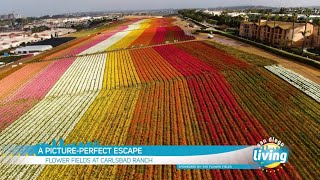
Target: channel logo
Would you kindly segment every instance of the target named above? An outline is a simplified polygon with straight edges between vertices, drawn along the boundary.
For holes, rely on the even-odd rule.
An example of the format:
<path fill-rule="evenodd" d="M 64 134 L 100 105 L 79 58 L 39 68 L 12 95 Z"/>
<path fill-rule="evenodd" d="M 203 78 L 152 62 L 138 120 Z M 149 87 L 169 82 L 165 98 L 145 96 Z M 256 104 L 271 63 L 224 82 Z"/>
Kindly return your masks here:
<path fill-rule="evenodd" d="M 261 168 L 266 169 L 275 168 L 283 164 L 288 162 L 288 150 L 281 141 L 280 141 L 273 137 L 268 138 L 270 139 L 265 139 L 261 141 L 257 144 L 258 147 L 253 150 L 253 155 L 252 157 L 254 162 L 258 163 L 258 164 Z"/>

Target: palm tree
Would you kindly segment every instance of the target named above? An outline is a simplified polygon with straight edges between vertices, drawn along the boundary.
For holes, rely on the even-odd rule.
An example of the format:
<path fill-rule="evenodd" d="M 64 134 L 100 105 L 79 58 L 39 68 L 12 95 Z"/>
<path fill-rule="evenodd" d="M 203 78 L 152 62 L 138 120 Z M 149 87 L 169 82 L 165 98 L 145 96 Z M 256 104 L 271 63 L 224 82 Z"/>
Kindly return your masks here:
<path fill-rule="evenodd" d="M 264 18 L 266 18 L 267 22 L 268 25 L 268 22 L 270 19 L 272 17 L 270 13 L 268 13 L 264 15 Z M 265 26 L 265 30 L 266 32 L 268 27 L 269 28 L 268 26 Z M 267 41 L 267 39 L 265 39 L 263 40 Z M 268 43 L 270 43 L 270 38 L 269 41 Z"/>
<path fill-rule="evenodd" d="M 305 37 L 306 37 L 309 32 L 310 34 L 310 30 L 306 31 L 307 30 L 304 31 L 300 31 L 300 32 L 303 36 L 304 38 L 301 49 L 304 50 L 305 46 Z"/>
<path fill-rule="evenodd" d="M 223 11 L 220 16 L 221 17 L 224 24 L 227 24 L 229 21 L 229 16 L 227 12 L 228 11 Z"/>
<path fill-rule="evenodd" d="M 274 44 L 275 32 L 276 25 L 276 21 L 280 18 L 279 15 L 280 14 L 275 14 L 274 19 L 274 23 L 272 37 L 272 44 Z"/>
<path fill-rule="evenodd" d="M 282 17 L 282 21 L 287 22 L 289 18 L 289 17 L 290 16 L 286 15 Z"/>
<path fill-rule="evenodd" d="M 245 17 L 241 14 L 237 17 L 237 21 L 236 24 L 238 28 L 239 28 L 242 21 L 244 21 Z"/>
<path fill-rule="evenodd" d="M 248 18 L 249 22 L 253 22 L 253 24 L 255 24 L 257 19 L 257 16 L 252 14 L 248 14 Z M 256 35 L 256 37 L 257 37 L 257 36 Z"/>
<path fill-rule="evenodd" d="M 264 15 L 265 14 L 260 14 L 259 17 L 258 21 L 259 25 L 258 30 L 258 35 L 257 38 L 258 36 L 258 41 L 260 41 L 261 25 L 261 19 Z"/>
<path fill-rule="evenodd" d="M 264 17 L 265 17 L 268 22 L 271 17 L 271 14 L 269 13 L 267 14 L 265 14 Z"/>
<path fill-rule="evenodd" d="M 305 8 L 305 17 L 306 15 L 305 22 L 305 28 L 303 32 L 301 32 L 304 38 L 302 46 L 302 50 L 304 50 L 305 46 L 306 36 L 310 31 L 307 31 L 307 25 L 309 21 L 309 18 L 311 14 L 311 10 L 307 8 L 306 10 Z"/>
<path fill-rule="evenodd" d="M 293 30 L 292 34 L 291 45 L 291 49 L 293 45 L 294 32 L 295 28 L 295 23 L 297 19 L 297 14 L 295 11 L 292 15 L 293 26 L 292 29 Z"/>
<path fill-rule="evenodd" d="M 250 15 L 248 15 L 249 21 L 256 22 L 257 18 L 258 19 L 257 15 L 248 14 Z"/>
<path fill-rule="evenodd" d="M 317 26 L 318 27 L 317 36 L 317 44 L 319 47 L 320 50 L 319 38 L 320 36 L 320 18 L 315 18 L 313 21 L 314 26 Z"/>
<path fill-rule="evenodd" d="M 281 17 L 281 21 L 286 22 L 288 22 L 289 18 L 289 17 L 290 16 L 286 15 Z M 288 46 L 289 40 L 285 39 L 287 40 L 283 40 L 286 42 L 284 42 L 286 49 Z M 287 31 L 287 30 L 286 29 L 286 31 Z"/>

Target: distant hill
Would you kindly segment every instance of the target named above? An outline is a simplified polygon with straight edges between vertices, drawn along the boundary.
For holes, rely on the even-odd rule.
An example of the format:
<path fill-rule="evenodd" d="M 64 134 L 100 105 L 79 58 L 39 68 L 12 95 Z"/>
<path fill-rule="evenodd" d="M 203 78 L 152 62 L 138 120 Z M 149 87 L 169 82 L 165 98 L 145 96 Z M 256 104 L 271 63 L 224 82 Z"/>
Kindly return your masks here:
<path fill-rule="evenodd" d="M 320 6 L 309 6 L 306 8 L 311 8 L 320 9 Z"/>
<path fill-rule="evenodd" d="M 227 7 L 223 7 L 207 8 L 210 10 L 222 10 L 226 9 L 233 10 L 239 10 L 254 9 L 279 9 L 275 7 L 261 6 L 229 6 Z"/>
<path fill-rule="evenodd" d="M 208 8 L 208 10 L 223 10 L 227 9 L 232 10 L 238 10 L 255 9 L 279 9 L 279 7 L 275 7 L 263 6 L 225 6 L 227 7 L 222 7 Z M 301 8 L 307 8 L 314 9 L 312 8 L 320 9 L 320 6 L 305 6 Z M 299 8 L 297 7 L 284 7 L 287 8 Z"/>

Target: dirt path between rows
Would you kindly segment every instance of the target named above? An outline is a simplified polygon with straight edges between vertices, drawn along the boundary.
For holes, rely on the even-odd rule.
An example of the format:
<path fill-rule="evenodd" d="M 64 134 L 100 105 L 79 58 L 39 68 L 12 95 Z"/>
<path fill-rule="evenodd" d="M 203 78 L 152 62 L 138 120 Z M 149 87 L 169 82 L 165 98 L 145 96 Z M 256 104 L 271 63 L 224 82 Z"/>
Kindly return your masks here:
<path fill-rule="evenodd" d="M 198 40 L 208 40 L 216 42 L 221 44 L 230 46 L 237 49 L 241 50 L 245 52 L 251 53 L 264 57 L 271 59 L 277 62 L 284 67 L 294 71 L 295 72 L 309 79 L 318 84 L 320 84 L 320 70 L 319 70 L 308 65 L 303 64 L 298 62 L 281 57 L 264 50 L 255 47 L 227 37 L 216 34 L 213 35 L 213 39 L 209 39 L 207 38 L 207 34 L 201 33 L 199 35 L 195 35 Z M 187 33 L 185 34 L 190 34 L 190 33 L 193 29 L 184 25 L 186 25 L 186 21 L 175 21 L 174 24 L 179 26 Z"/>

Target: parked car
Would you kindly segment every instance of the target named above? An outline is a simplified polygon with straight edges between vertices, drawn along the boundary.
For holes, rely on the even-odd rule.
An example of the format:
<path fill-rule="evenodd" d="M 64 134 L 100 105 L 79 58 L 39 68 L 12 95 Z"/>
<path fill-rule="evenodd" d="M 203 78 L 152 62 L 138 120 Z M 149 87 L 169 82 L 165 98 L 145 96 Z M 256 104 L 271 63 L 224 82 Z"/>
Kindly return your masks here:
<path fill-rule="evenodd" d="M 212 39 L 213 37 L 213 35 L 212 34 L 208 34 L 208 39 Z"/>

